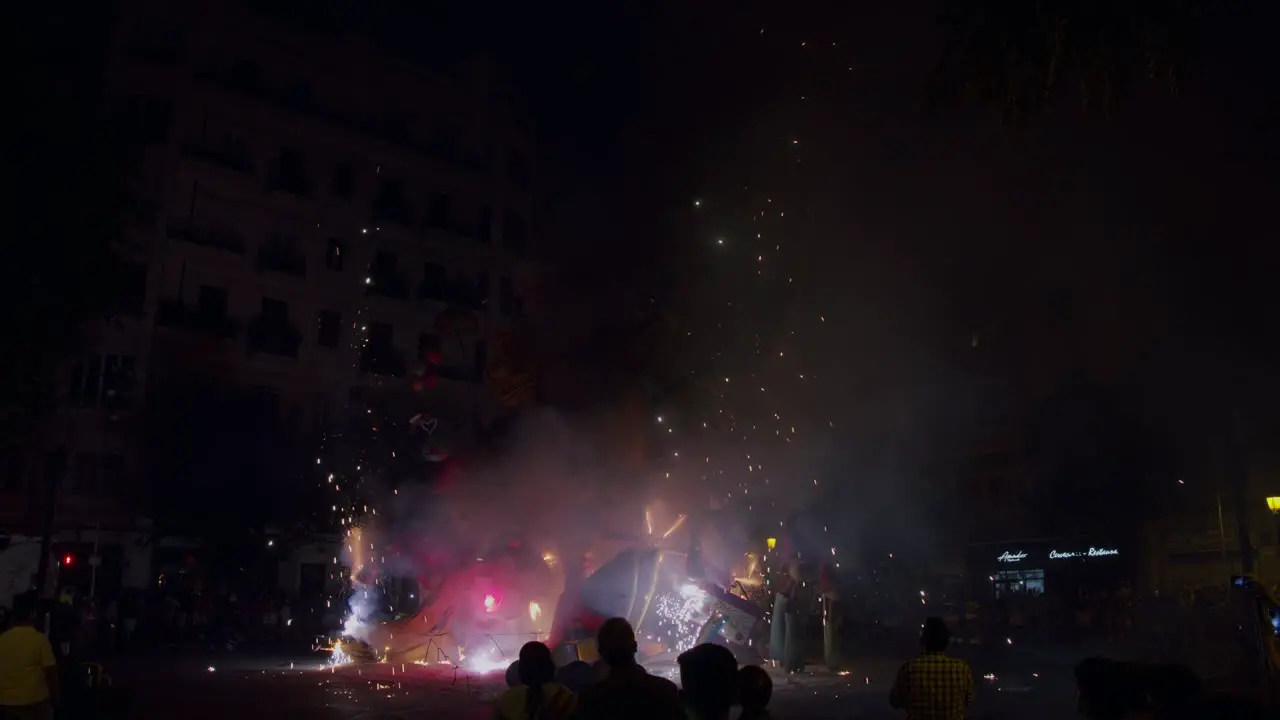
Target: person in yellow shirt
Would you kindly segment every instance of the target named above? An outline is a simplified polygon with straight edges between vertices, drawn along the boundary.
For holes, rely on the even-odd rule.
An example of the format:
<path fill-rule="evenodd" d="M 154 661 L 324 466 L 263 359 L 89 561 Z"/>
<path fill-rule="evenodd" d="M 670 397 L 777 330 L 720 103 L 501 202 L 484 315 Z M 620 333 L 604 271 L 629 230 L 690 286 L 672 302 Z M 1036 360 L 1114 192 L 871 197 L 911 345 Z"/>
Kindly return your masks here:
<path fill-rule="evenodd" d="M 56 663 L 50 643 L 34 626 L 37 597 L 33 591 L 14 598 L 11 628 L 0 634 L 0 720 L 51 720 L 58 693 L 58 677 Z"/>
<path fill-rule="evenodd" d="M 564 686 L 554 681 L 556 670 L 550 649 L 541 642 L 534 641 L 524 644 L 519 653 L 517 670 L 521 684 L 508 689 L 500 698 L 495 713 L 496 720 L 567 720 L 575 711 L 577 704 L 577 696 Z"/>

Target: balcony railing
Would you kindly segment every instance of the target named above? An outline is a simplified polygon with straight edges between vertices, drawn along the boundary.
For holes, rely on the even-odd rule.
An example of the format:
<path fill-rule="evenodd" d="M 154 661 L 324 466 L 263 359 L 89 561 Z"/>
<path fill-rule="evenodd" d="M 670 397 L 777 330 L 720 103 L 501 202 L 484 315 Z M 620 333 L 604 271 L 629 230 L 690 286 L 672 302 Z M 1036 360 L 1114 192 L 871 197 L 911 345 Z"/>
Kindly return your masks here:
<path fill-rule="evenodd" d="M 243 146 L 232 143 L 213 143 L 205 141 L 193 141 L 185 143 L 182 147 L 182 155 L 213 165 L 237 172 L 248 174 L 252 174 L 253 167 L 248 150 Z"/>
<path fill-rule="evenodd" d="M 250 320 L 248 327 L 248 354 L 258 353 L 293 358 L 297 358 L 302 335 L 296 325 L 289 321 L 266 317 L 259 315 Z"/>
<path fill-rule="evenodd" d="M 223 313 L 218 313 L 186 305 L 178 298 L 159 298 L 156 314 L 156 322 L 158 326 L 182 330 L 218 339 L 230 339 L 239 334 L 241 327 L 239 322 Z"/>
<path fill-rule="evenodd" d="M 192 244 L 219 249 L 236 254 L 243 255 L 245 251 L 245 244 L 243 238 L 235 231 L 223 228 L 213 227 L 190 227 L 182 221 L 172 221 L 168 224 L 166 233 L 169 238 L 185 241 Z"/>
<path fill-rule="evenodd" d="M 366 294 L 370 296 L 378 296 L 401 300 L 409 300 L 409 283 L 402 273 L 374 272 L 369 274 L 370 282 L 366 286 Z"/>
<path fill-rule="evenodd" d="M 396 348 L 367 346 L 361 350 L 359 368 L 361 373 L 398 378 L 403 378 L 406 373 L 406 353 L 402 350 Z"/>
<path fill-rule="evenodd" d="M 259 272 L 275 272 L 294 276 L 300 278 L 306 278 L 306 260 L 304 256 L 291 250 L 273 247 L 264 247 L 258 251 L 257 266 Z"/>
<path fill-rule="evenodd" d="M 279 88 L 266 87 L 256 76 L 238 74 L 228 69 L 218 68 L 205 68 L 196 71 L 194 75 L 196 80 L 254 100 L 269 103 L 291 112 L 316 118 L 342 129 L 412 150 L 435 161 L 462 168 L 481 176 L 490 174 L 492 162 L 481 153 L 469 151 L 460 147 L 457 143 L 445 139 L 415 140 L 400 129 L 386 123 L 370 122 L 338 104 L 326 104 L 312 97 L 303 97 Z"/>

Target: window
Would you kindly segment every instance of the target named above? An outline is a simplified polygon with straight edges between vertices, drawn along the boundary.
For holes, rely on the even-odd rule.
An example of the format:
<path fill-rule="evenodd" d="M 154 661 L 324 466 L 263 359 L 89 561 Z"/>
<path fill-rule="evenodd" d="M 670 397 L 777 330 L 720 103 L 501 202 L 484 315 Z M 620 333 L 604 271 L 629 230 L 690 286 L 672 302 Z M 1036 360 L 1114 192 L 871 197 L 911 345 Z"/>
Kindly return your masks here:
<path fill-rule="evenodd" d="M 503 222 L 503 240 L 505 247 L 517 253 L 524 253 L 527 246 L 527 234 L 524 219 L 513 211 L 507 210 L 504 215 Z"/>
<path fill-rule="evenodd" d="M 339 197 L 350 198 L 354 193 L 355 174 L 354 167 L 349 163 L 342 162 L 336 166 L 333 179 L 332 192 Z"/>
<path fill-rule="evenodd" d="M 125 402 L 133 386 L 136 363 L 136 356 L 112 354 L 92 354 L 73 364 L 70 373 L 68 391 L 68 403 L 73 406 L 84 407 L 95 405 L 106 400 L 117 405 Z"/>
<path fill-rule="evenodd" d="M 107 453 L 101 456 L 101 490 L 104 495 L 111 496 L 119 496 L 123 489 L 124 481 L 124 455 L 117 453 Z"/>
<path fill-rule="evenodd" d="M 508 180 L 513 184 L 521 188 L 527 188 L 529 180 L 529 169 L 528 162 L 524 155 L 519 151 L 513 148 L 508 148 L 506 152 L 506 172 Z"/>
<path fill-rule="evenodd" d="M 143 312 L 146 299 L 147 283 L 147 265 L 139 263 L 127 263 L 121 268 L 120 281 L 119 312 L 137 315 Z"/>
<path fill-rule="evenodd" d="M 437 263 L 431 262 L 424 263 L 423 291 L 428 294 L 441 291 L 447 286 L 447 271 L 445 267 Z"/>
<path fill-rule="evenodd" d="M 439 336 L 425 332 L 420 332 L 418 339 L 418 354 L 419 358 L 425 361 L 425 357 L 429 353 L 441 350 L 441 342 Z"/>
<path fill-rule="evenodd" d="M 96 494 L 98 487 L 98 473 L 99 469 L 98 458 L 88 452 L 77 452 L 72 456 L 71 479 L 70 493 L 81 495 L 91 495 Z"/>
<path fill-rule="evenodd" d="M 449 195 L 445 194 L 436 194 L 431 197 L 428 208 L 427 221 L 427 226 L 435 228 L 447 228 L 449 224 L 451 212 L 451 199 Z"/>
<path fill-rule="evenodd" d="M 374 274 L 380 276 L 389 276 L 395 274 L 398 266 L 398 259 L 396 253 L 386 250 L 380 249 L 375 251 L 375 255 L 371 269 Z"/>
<path fill-rule="evenodd" d="M 1045 573 L 1043 569 L 1028 569 L 1022 570 L 997 571 L 992 577 L 993 588 L 996 598 L 1020 595 L 1038 596 L 1043 594 L 1045 589 L 1044 580 Z"/>
<path fill-rule="evenodd" d="M 500 279 L 499 296 L 499 309 L 503 316 L 509 316 L 514 312 L 515 300 L 513 288 L 510 278 L 504 277 Z"/>
<path fill-rule="evenodd" d="M 68 453 L 65 446 L 59 445 L 58 447 L 45 453 L 43 465 L 43 480 L 46 487 L 52 486 L 57 487 L 62 485 L 66 473 Z"/>
<path fill-rule="evenodd" d="M 326 310 L 319 311 L 317 342 L 319 346 L 334 348 L 338 346 L 341 333 L 341 315 L 338 311 Z"/>
<path fill-rule="evenodd" d="M 480 214 L 478 239 L 485 243 L 490 243 L 492 234 L 492 224 L 493 220 L 492 213 L 492 209 L 488 204 L 482 207 Z"/>
<path fill-rule="evenodd" d="M 344 245 L 336 238 L 329 238 L 325 258 L 325 267 L 331 270 L 338 271 L 343 271 L 344 255 Z"/>
<path fill-rule="evenodd" d="M 25 465 L 22 446 L 6 446 L 0 452 L 0 492 L 12 493 L 20 491 L 23 487 Z"/>
<path fill-rule="evenodd" d="M 393 330 L 391 325 L 383 323 L 370 323 L 369 327 L 368 346 L 374 356 L 379 356 L 392 350 Z"/>
<path fill-rule="evenodd" d="M 197 308 L 200 313 L 207 317 L 225 317 L 227 313 L 228 299 L 226 289 L 202 284 L 198 289 Z"/>
<path fill-rule="evenodd" d="M 276 299 L 267 297 L 263 297 L 261 301 L 261 316 L 263 320 L 271 324 L 277 324 L 284 325 L 288 323 L 288 306 L 286 302 Z"/>
<path fill-rule="evenodd" d="M 487 350 L 487 342 L 482 340 L 476 342 L 475 349 L 475 373 L 478 378 L 484 378 L 487 368 L 488 355 Z"/>

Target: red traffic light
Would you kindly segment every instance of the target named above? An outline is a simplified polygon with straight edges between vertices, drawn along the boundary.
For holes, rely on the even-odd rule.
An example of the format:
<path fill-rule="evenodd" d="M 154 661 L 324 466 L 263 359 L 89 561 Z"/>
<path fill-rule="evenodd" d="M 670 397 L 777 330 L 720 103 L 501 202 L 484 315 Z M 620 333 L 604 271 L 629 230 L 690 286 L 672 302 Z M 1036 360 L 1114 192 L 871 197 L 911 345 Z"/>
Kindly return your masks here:
<path fill-rule="evenodd" d="M 63 564 L 70 566 L 73 562 L 73 555 L 66 555 L 63 559 Z"/>

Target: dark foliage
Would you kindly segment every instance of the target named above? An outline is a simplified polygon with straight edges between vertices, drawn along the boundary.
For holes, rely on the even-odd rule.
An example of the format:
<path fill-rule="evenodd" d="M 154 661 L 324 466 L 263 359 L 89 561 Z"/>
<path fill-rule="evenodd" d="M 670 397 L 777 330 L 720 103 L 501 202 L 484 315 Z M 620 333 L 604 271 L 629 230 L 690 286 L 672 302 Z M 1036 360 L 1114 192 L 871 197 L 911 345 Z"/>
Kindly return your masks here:
<path fill-rule="evenodd" d="M 957 0 L 947 3 L 942 19 L 947 45 L 932 79 L 931 102 L 967 101 L 998 110 L 1006 121 L 1016 122 L 1043 111 L 1056 100 L 1075 95 L 1086 109 L 1109 113 L 1142 77 L 1176 94 L 1181 90 L 1195 16 L 1190 0 Z"/>

